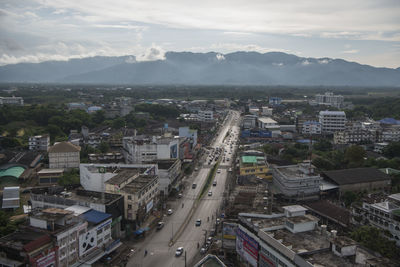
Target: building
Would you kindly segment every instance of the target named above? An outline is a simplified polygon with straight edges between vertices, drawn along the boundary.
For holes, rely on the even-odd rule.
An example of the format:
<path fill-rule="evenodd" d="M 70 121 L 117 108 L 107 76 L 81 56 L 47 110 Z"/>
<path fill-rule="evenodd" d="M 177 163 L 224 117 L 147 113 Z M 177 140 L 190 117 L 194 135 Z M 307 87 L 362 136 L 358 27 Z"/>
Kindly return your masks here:
<path fill-rule="evenodd" d="M 57 249 L 52 240 L 51 236 L 46 233 L 38 232 L 23 228 L 0 238 L 0 250 L 2 253 L 0 256 L 0 266 L 31 266 L 35 267 L 46 266 L 57 266 L 56 253 Z"/>
<path fill-rule="evenodd" d="M 119 194 L 124 197 L 124 201 L 125 219 L 132 222 L 134 227 L 139 225 L 148 217 L 154 206 L 158 204 L 159 190 L 158 191 L 159 183 L 158 175 L 139 175 L 138 171 L 123 170 L 115 176 L 108 180 L 105 184 L 105 188 L 106 192 Z"/>
<path fill-rule="evenodd" d="M 197 116 L 198 120 L 204 122 L 210 122 L 214 121 L 214 117 L 213 112 L 212 110 L 199 110 Z"/>
<path fill-rule="evenodd" d="M 269 104 L 272 105 L 280 105 L 282 102 L 282 98 L 278 97 L 269 97 Z"/>
<path fill-rule="evenodd" d="M 391 182 L 391 177 L 375 168 L 354 168 L 352 169 L 336 170 L 321 172 L 324 180 L 334 185 L 338 186 L 338 190 L 340 195 L 347 191 L 360 192 L 366 191 L 383 190 L 390 188 Z"/>
<path fill-rule="evenodd" d="M 390 195 L 385 199 L 378 200 L 373 198 L 367 198 L 369 197 L 363 199 L 362 205 L 357 204 L 353 204 L 352 209 L 352 222 L 357 225 L 364 225 L 368 224 L 385 231 L 390 231 L 391 237 L 384 235 L 391 240 L 396 241 L 397 246 L 400 246 L 400 193 Z"/>
<path fill-rule="evenodd" d="M 5 105 L 15 105 L 22 106 L 24 105 L 24 101 L 22 97 L 17 97 L 14 96 L 10 97 L 0 97 L 0 106 Z"/>
<path fill-rule="evenodd" d="M 317 135 L 321 134 L 322 130 L 322 128 L 321 123 L 314 121 L 307 121 L 303 123 L 302 128 L 302 134 L 309 135 Z"/>
<path fill-rule="evenodd" d="M 179 127 L 179 137 L 185 137 L 189 139 L 190 140 L 191 148 L 192 150 L 197 144 L 197 130 L 195 129 L 191 129 L 188 127 Z"/>
<path fill-rule="evenodd" d="M 87 109 L 87 107 L 85 103 L 69 103 L 67 104 L 68 110 L 74 110 L 78 109 L 86 111 Z"/>
<path fill-rule="evenodd" d="M 259 108 L 257 107 L 249 107 L 249 113 L 253 115 L 257 115 L 258 116 L 260 112 Z"/>
<path fill-rule="evenodd" d="M 380 124 L 382 125 L 381 136 L 381 141 L 392 142 L 396 142 L 400 141 L 400 125 L 390 125 Z"/>
<path fill-rule="evenodd" d="M 320 191 L 320 184 L 322 179 L 319 175 L 314 173 L 314 166 L 309 163 L 301 163 L 296 165 L 280 166 L 272 167 L 273 184 L 278 194 L 281 194 L 283 198 L 297 200 L 318 199 Z"/>
<path fill-rule="evenodd" d="M 148 138 L 143 136 L 132 136 L 130 137 L 124 137 L 122 141 L 123 145 L 123 151 L 126 163 L 143 163 L 161 159 L 176 159 L 179 157 L 180 137 L 159 137 L 153 136 L 152 138 Z"/>
<path fill-rule="evenodd" d="M 80 152 L 81 148 L 69 142 L 60 142 L 50 147 L 48 151 L 49 155 L 49 167 L 52 169 L 56 169 L 63 168 L 67 169 L 72 168 L 78 168 L 80 163 Z"/>
<path fill-rule="evenodd" d="M 366 123 L 360 122 L 350 122 L 346 124 L 345 129 L 341 131 L 334 132 L 334 144 L 355 144 L 359 143 L 368 142 L 373 143 L 379 140 L 381 136 L 380 131 L 376 128 L 374 124 L 367 122 Z"/>
<path fill-rule="evenodd" d="M 64 172 L 64 169 L 43 169 L 38 172 L 37 172 L 39 183 L 40 185 L 44 185 L 57 184 L 59 179 L 63 176 Z"/>
<path fill-rule="evenodd" d="M 344 103 L 344 97 L 341 95 L 334 95 L 334 94 L 330 92 L 326 92 L 325 94 L 318 94 L 315 96 L 315 100 L 316 104 L 321 105 L 325 105 L 334 107 L 338 108 L 342 108 Z"/>
<path fill-rule="evenodd" d="M 51 208 L 40 210 L 36 210 L 30 214 L 28 228 L 32 231 L 39 231 L 47 234 L 51 237 L 57 248 L 56 251 L 56 266 L 68 266 L 78 262 L 80 257 L 79 252 L 79 239 L 80 233 L 86 232 L 87 226 L 87 222 L 74 215 L 74 212 L 62 209 Z"/>
<path fill-rule="evenodd" d="M 284 212 L 267 215 L 261 214 L 239 213 L 239 223 L 236 236 L 236 251 L 239 258 L 242 263 L 247 266 L 261 267 L 280 266 L 288 267 L 337 266 L 373 266 L 368 264 L 369 260 L 378 258 L 362 248 L 353 240 L 344 236 L 338 236 L 336 230 L 327 231 L 326 225 L 318 226 L 318 218 L 306 213 L 307 209 L 299 205 L 283 207 Z"/>
<path fill-rule="evenodd" d="M 264 154 L 265 153 L 263 153 L 259 151 L 246 151 L 248 152 L 243 152 L 241 156 L 240 157 L 240 167 L 239 172 L 241 176 L 250 176 L 250 175 L 269 180 L 273 180 L 270 172 L 269 165 Z"/>
<path fill-rule="evenodd" d="M 121 223 L 124 217 L 124 197 L 118 194 L 104 193 L 80 189 L 65 191 L 63 187 L 51 187 L 47 188 L 37 188 L 31 190 L 30 199 L 32 205 L 32 209 L 55 208 L 64 209 L 73 206 L 80 205 L 78 206 L 106 213 L 111 214 L 112 218 L 112 225 L 111 229 L 113 238 L 116 239 L 123 236 L 124 225 Z"/>
<path fill-rule="evenodd" d="M 280 128 L 277 122 L 271 118 L 267 117 L 261 117 L 259 118 L 258 119 L 258 124 L 259 128 L 263 129 L 272 130 L 279 130 Z"/>
<path fill-rule="evenodd" d="M 262 107 L 262 112 L 260 113 L 264 116 L 272 116 L 273 112 L 273 108 L 267 107 Z"/>
<path fill-rule="evenodd" d="M 152 163 L 157 164 L 158 168 L 159 184 L 159 188 L 160 194 L 164 195 L 166 198 L 172 190 L 174 187 L 178 192 L 180 188 L 180 183 L 178 183 L 179 176 L 180 178 L 182 174 L 182 165 L 180 160 L 157 160 Z"/>
<path fill-rule="evenodd" d="M 319 121 L 321 125 L 322 134 L 323 133 L 327 133 L 327 134 L 336 132 L 337 131 L 341 131 L 345 129 L 346 120 L 346 116 L 345 112 L 341 111 L 320 111 L 319 116 Z"/>
<path fill-rule="evenodd" d="M 247 129 L 251 129 L 256 127 L 257 126 L 257 122 L 258 116 L 254 115 L 246 115 L 243 117 L 242 124 L 242 128 Z"/>
<path fill-rule="evenodd" d="M 29 150 L 35 150 L 44 151 L 48 151 L 48 150 L 50 146 L 50 137 L 47 133 L 46 135 L 41 135 L 33 136 L 29 137 L 29 141 L 28 142 L 29 146 Z"/>

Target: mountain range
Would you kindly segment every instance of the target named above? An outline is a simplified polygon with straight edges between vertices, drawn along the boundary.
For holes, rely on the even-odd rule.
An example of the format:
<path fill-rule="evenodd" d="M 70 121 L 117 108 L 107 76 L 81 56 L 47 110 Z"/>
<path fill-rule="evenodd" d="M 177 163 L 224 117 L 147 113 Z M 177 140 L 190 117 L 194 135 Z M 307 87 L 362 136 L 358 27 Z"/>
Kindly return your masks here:
<path fill-rule="evenodd" d="M 400 69 L 378 68 L 353 62 L 349 62 L 342 59 L 320 58 L 307 58 L 279 52 L 260 53 L 254 52 L 237 52 L 226 54 L 222 54 L 214 52 L 204 53 L 178 52 L 166 52 L 164 60 L 148 61 L 137 61 L 134 56 L 107 57 L 96 57 L 77 59 L 73 59 L 66 61 L 48 61 L 40 63 L 19 63 L 0 67 L 0 82 L 69 83 L 108 84 L 158 84 L 162 85 L 175 84 L 200 85 L 268 85 L 328 86 L 400 86 Z"/>

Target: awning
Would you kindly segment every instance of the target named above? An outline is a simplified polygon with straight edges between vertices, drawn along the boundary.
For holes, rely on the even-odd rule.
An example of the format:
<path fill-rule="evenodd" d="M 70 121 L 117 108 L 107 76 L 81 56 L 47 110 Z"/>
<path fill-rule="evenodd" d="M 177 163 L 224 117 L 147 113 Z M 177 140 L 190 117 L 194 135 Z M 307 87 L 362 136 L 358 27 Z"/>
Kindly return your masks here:
<path fill-rule="evenodd" d="M 145 228 L 141 228 L 135 231 L 134 234 L 137 235 L 143 234 L 145 232 L 150 230 L 150 228 L 148 227 L 143 227 Z"/>

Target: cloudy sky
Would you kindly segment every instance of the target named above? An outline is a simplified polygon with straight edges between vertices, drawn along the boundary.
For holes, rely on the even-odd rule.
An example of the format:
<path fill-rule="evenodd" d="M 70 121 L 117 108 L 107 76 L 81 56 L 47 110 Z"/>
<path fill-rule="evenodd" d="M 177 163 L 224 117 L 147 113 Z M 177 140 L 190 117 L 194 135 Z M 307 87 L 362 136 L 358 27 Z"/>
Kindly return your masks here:
<path fill-rule="evenodd" d="M 311 0 L 111 0 L 0 0 L 0 65 L 22 62 L 38 62 L 48 60 L 62 60 L 99 55 L 109 56 L 124 55 L 135 55 L 140 60 L 162 59 L 165 51 L 221 52 L 226 53 L 237 51 L 256 51 L 261 52 L 280 51 L 304 57 L 323 57 L 340 58 L 374 66 L 395 68 L 400 67 L 400 0 L 337 0 L 333 1 Z"/>

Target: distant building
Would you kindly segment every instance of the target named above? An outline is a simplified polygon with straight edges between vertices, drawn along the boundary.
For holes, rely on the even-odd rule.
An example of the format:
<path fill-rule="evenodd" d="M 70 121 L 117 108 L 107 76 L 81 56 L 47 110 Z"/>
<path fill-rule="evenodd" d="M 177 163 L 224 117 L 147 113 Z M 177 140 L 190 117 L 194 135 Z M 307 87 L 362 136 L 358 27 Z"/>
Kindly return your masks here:
<path fill-rule="evenodd" d="M 40 186 L 41 185 L 57 184 L 59 180 L 63 175 L 64 173 L 64 169 L 43 169 L 38 172 L 37 173 Z"/>
<path fill-rule="evenodd" d="M 243 118 L 242 123 L 242 127 L 245 129 L 251 129 L 256 127 L 257 126 L 257 122 L 258 116 L 254 115 L 245 115 Z"/>
<path fill-rule="evenodd" d="M 19 193 L 20 187 L 18 186 L 14 187 L 4 187 L 3 191 L 2 208 L 3 209 L 16 209 L 20 207 L 20 191 Z"/>
<path fill-rule="evenodd" d="M 199 121 L 206 122 L 210 122 L 214 121 L 214 117 L 213 112 L 212 110 L 199 110 L 197 116 Z"/>
<path fill-rule="evenodd" d="M 272 116 L 273 112 L 273 108 L 267 107 L 262 107 L 262 112 L 260 113 L 264 116 Z"/>
<path fill-rule="evenodd" d="M 259 115 L 260 111 L 258 107 L 249 107 L 249 113 L 253 115 Z"/>
<path fill-rule="evenodd" d="M 277 189 L 277 193 L 281 194 L 284 198 L 296 200 L 318 199 L 320 191 L 320 184 L 322 179 L 319 175 L 314 173 L 314 166 L 308 163 L 301 163 L 296 165 L 280 166 L 272 167 L 273 183 L 274 187 Z"/>
<path fill-rule="evenodd" d="M 41 135 L 33 136 L 29 137 L 29 141 L 28 142 L 29 146 L 29 150 L 35 150 L 44 151 L 48 151 L 50 144 L 50 136 L 47 134 L 43 135 Z"/>
<path fill-rule="evenodd" d="M 68 110 L 74 110 L 78 109 L 86 111 L 87 109 L 87 108 L 86 104 L 82 103 L 69 103 L 67 104 Z"/>
<path fill-rule="evenodd" d="M 326 92 L 325 94 L 318 94 L 315 96 L 315 100 L 316 104 L 322 105 L 333 106 L 331 107 L 341 108 L 343 107 L 344 99 L 345 98 L 341 95 L 334 95 L 334 94 L 330 92 Z"/>
<path fill-rule="evenodd" d="M 321 123 L 314 121 L 307 121 L 303 123 L 302 130 L 302 134 L 311 135 L 317 135 L 321 134 L 322 130 Z"/>
<path fill-rule="evenodd" d="M 24 105 L 24 101 L 22 97 L 18 97 L 12 96 L 14 97 L 0 97 L 0 106 L 5 105 L 15 105 L 22 106 Z"/>
<path fill-rule="evenodd" d="M 280 105 L 282 102 L 282 98 L 278 97 L 270 97 L 269 100 L 269 104 L 272 105 Z"/>
<path fill-rule="evenodd" d="M 72 168 L 79 168 L 80 160 L 80 152 L 81 148 L 69 142 L 61 142 L 56 144 L 49 148 L 48 153 L 49 151 L 49 167 L 52 169 L 56 169 L 63 168 L 67 169 Z"/>
<path fill-rule="evenodd" d="M 319 116 L 319 121 L 321 125 L 322 129 L 322 133 L 333 133 L 337 131 L 341 131 L 345 129 L 346 120 L 346 116 L 345 112 L 341 111 L 320 111 Z"/>

